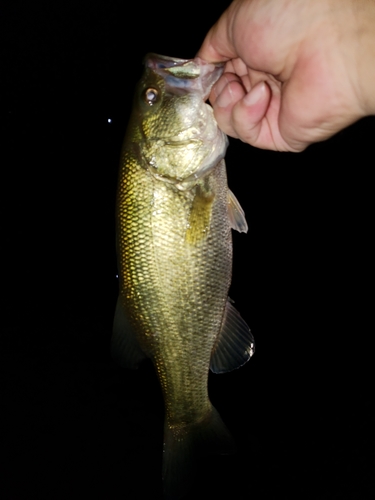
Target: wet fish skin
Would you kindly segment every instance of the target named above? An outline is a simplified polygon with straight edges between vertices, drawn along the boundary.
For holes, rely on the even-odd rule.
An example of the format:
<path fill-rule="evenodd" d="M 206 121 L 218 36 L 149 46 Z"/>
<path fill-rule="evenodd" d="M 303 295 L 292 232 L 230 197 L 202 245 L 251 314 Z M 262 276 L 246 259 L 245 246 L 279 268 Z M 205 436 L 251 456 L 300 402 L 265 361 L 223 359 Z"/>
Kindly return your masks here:
<path fill-rule="evenodd" d="M 162 388 L 166 410 L 163 467 L 166 495 L 174 499 L 187 480 L 195 451 L 204 449 L 223 453 L 233 451 L 233 444 L 229 433 L 209 400 L 207 383 L 210 364 L 218 372 L 231 370 L 246 362 L 254 352 L 254 342 L 249 329 L 227 298 L 231 278 L 232 256 L 231 228 L 248 230 L 241 207 L 227 186 L 224 156 L 227 145 L 227 138 L 218 128 L 211 108 L 204 103 L 214 82 L 219 76 L 222 69 L 199 60 L 180 60 L 152 54 L 146 56 L 144 74 L 136 89 L 132 113 L 125 139 L 121 158 L 117 200 L 117 248 L 120 290 L 115 316 L 112 351 L 124 366 L 133 367 L 146 356 L 152 360 Z"/>

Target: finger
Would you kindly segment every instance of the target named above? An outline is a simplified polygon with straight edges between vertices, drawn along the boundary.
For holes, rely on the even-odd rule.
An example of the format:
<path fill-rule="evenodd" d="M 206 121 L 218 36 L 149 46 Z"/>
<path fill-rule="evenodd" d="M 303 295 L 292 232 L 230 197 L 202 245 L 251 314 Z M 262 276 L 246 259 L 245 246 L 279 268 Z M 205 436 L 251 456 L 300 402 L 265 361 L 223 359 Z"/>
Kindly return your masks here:
<path fill-rule="evenodd" d="M 246 94 L 243 87 L 238 81 L 231 81 L 223 90 L 217 99 L 214 106 L 215 116 L 220 128 L 227 134 L 240 139 L 254 146 L 270 149 L 277 149 L 273 139 L 272 134 L 265 117 L 271 98 L 271 90 L 265 82 L 260 82 Z"/>
<path fill-rule="evenodd" d="M 212 105 L 214 104 L 220 95 L 228 84 L 229 83 L 233 81 L 238 81 L 236 82 L 241 83 L 241 79 L 236 75 L 232 73 L 228 72 L 225 72 L 219 79 L 213 87 L 210 96 L 210 101 Z"/>
<path fill-rule="evenodd" d="M 238 137 L 232 125 L 232 112 L 233 108 L 245 95 L 245 91 L 241 83 L 236 79 L 230 80 L 220 91 L 220 86 L 225 83 L 224 78 L 219 87 L 220 92 L 219 94 L 214 102 L 213 106 L 216 119 L 220 128 L 227 134 L 233 137 Z"/>
<path fill-rule="evenodd" d="M 229 32 L 228 27 L 230 23 L 230 11 L 231 7 L 229 7 L 222 15 L 216 23 L 210 30 L 197 54 L 197 56 L 209 62 L 223 62 L 235 58 L 237 54 L 230 38 L 229 37 Z"/>
<path fill-rule="evenodd" d="M 265 119 L 265 116 L 270 103 L 271 93 L 269 86 L 264 82 L 260 82 L 248 93 L 233 106 L 231 116 L 231 127 L 238 138 L 245 142 L 258 147 L 270 149 L 277 149 L 270 129 Z"/>

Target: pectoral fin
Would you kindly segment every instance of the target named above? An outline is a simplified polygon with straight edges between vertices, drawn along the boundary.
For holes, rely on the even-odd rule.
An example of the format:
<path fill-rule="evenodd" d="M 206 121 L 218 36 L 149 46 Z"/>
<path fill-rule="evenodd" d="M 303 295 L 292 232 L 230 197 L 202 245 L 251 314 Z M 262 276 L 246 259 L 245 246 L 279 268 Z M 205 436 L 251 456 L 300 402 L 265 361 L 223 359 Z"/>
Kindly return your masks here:
<path fill-rule="evenodd" d="M 228 300 L 226 306 L 221 330 L 217 338 L 212 351 L 210 368 L 213 373 L 222 373 L 231 371 L 238 368 L 247 362 L 254 353 L 255 347 L 254 338 L 248 326 L 239 313 Z"/>
<path fill-rule="evenodd" d="M 214 199 L 214 195 L 208 183 L 202 182 L 196 186 L 196 193 L 192 205 L 190 215 L 188 228 L 186 234 L 186 241 L 193 245 L 200 241 L 206 237 L 210 226 L 212 214 L 212 204 Z"/>
<path fill-rule="evenodd" d="M 232 228 L 238 231 L 247 233 L 248 229 L 248 226 L 246 221 L 245 214 L 239 202 L 231 190 L 228 190 L 228 213 L 230 222 Z"/>
<path fill-rule="evenodd" d="M 147 357 L 140 348 L 134 332 L 126 316 L 121 298 L 119 294 L 116 306 L 113 328 L 113 332 L 111 340 L 111 353 L 113 357 L 119 364 L 125 368 L 132 369 L 138 368 L 139 363 Z"/>

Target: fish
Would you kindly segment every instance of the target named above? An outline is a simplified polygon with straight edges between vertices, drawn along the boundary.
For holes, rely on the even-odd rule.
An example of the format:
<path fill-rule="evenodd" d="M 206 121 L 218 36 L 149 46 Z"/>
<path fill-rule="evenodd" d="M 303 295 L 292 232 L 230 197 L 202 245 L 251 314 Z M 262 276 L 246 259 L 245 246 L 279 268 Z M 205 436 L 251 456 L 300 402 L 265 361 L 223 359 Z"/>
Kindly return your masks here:
<path fill-rule="evenodd" d="M 228 143 L 227 137 L 218 127 L 211 106 L 206 102 L 212 87 L 223 71 L 223 65 L 209 63 L 197 57 L 193 59 L 180 59 L 149 53 L 144 60 L 144 71 L 135 91 L 133 106 L 121 153 L 116 206 L 116 241 L 119 278 L 119 294 L 116 307 L 111 344 L 112 355 L 124 368 L 135 369 L 146 358 L 151 359 L 161 386 L 165 408 L 163 456 L 163 478 L 165 498 L 179 498 L 194 475 L 194 465 L 198 456 L 207 453 L 232 453 L 235 448 L 232 436 L 210 401 L 207 388 L 209 371 L 223 373 L 236 369 L 245 364 L 254 353 L 255 345 L 251 330 L 235 308 L 228 294 L 232 273 L 232 229 L 246 233 L 248 228 L 243 210 L 235 196 L 228 188 L 224 158 Z"/>

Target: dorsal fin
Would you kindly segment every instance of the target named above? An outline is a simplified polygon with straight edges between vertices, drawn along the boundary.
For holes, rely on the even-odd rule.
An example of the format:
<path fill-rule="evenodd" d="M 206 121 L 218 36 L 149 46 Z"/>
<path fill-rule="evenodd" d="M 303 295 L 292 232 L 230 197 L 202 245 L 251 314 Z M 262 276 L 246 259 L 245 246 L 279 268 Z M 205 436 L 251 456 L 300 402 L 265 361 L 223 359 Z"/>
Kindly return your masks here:
<path fill-rule="evenodd" d="M 254 353 L 255 347 L 254 338 L 248 326 L 228 298 L 225 310 L 221 329 L 213 348 L 211 358 L 210 368 L 213 373 L 222 373 L 231 371 L 238 368 L 246 363 Z"/>

